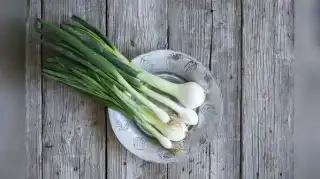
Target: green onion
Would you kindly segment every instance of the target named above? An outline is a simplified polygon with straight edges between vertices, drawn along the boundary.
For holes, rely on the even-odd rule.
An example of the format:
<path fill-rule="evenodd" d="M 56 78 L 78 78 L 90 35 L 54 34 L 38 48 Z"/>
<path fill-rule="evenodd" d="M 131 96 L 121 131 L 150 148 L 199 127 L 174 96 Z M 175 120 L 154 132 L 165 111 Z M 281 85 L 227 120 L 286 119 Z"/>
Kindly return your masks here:
<path fill-rule="evenodd" d="M 107 58 L 111 57 L 113 55 L 117 57 L 118 62 L 115 62 L 116 58 L 112 58 L 113 60 L 109 62 L 116 64 L 116 66 L 121 64 L 122 67 L 127 66 L 125 68 L 126 72 L 131 73 L 131 71 L 135 71 L 135 77 L 157 89 L 170 95 L 176 98 L 181 104 L 190 109 L 194 109 L 200 106 L 204 102 L 205 98 L 205 93 L 202 87 L 198 84 L 194 82 L 188 82 L 184 84 L 177 84 L 170 82 L 152 74 L 145 71 L 132 63 L 118 51 L 114 45 L 104 36 L 100 33 L 97 33 L 98 30 L 89 24 L 79 17 L 73 15 L 73 19 L 82 25 L 73 25 L 72 28 L 69 24 L 69 31 L 81 38 L 82 42 L 88 44 L 92 44 L 92 41 L 96 41 L 92 47 L 97 53 L 99 53 Z"/>
<path fill-rule="evenodd" d="M 98 67 L 104 72 L 111 75 L 114 78 L 122 85 L 136 98 L 142 103 L 149 107 L 160 119 L 166 123 L 170 120 L 168 114 L 160 108 L 155 105 L 142 95 L 139 93 L 132 87 L 129 84 L 120 74 L 117 70 L 115 66 L 103 57 L 92 50 L 84 44 L 77 38 L 66 31 L 50 24 L 42 20 L 38 20 L 42 25 L 44 30 L 43 33 L 45 39 L 47 35 L 50 37 L 54 36 L 58 39 L 62 40 L 67 44 L 81 52 L 86 58 L 89 62 Z M 131 72 L 134 73 L 134 71 Z"/>
<path fill-rule="evenodd" d="M 139 78 L 143 81 L 157 88 L 161 88 L 161 91 L 167 92 L 169 94 L 176 93 L 175 97 L 181 102 L 187 106 L 192 109 L 197 107 L 203 103 L 205 97 L 203 88 L 199 85 L 193 82 L 189 82 L 184 84 L 175 84 L 153 75 L 139 68 L 132 65 L 130 66 L 122 59 L 126 58 L 122 55 L 120 53 L 112 43 L 109 47 L 110 41 L 105 37 L 101 37 L 101 34 L 94 34 L 95 28 L 91 26 L 79 17 L 73 16 L 81 25 L 65 24 L 61 25 L 61 27 L 78 37 L 81 41 L 89 46 L 98 53 L 102 55 L 113 63 L 121 69 L 121 74 L 126 78 L 125 72 L 136 77 L 135 79 Z M 181 119 L 185 121 L 188 125 L 196 125 L 198 122 L 198 117 L 196 113 L 192 110 L 185 108 L 181 107 L 171 100 L 160 95 L 145 87 L 139 91 L 141 91 L 150 97 L 155 99 L 160 102 L 166 105 L 175 111 L 180 115 Z M 126 79 L 130 82 L 131 80 Z M 108 43 L 103 43 L 106 41 Z"/>
<path fill-rule="evenodd" d="M 49 58 L 44 61 L 43 70 L 43 75 L 51 79 L 67 85 L 101 102 L 107 106 L 122 113 L 133 120 L 156 139 L 165 149 L 172 149 L 173 146 L 171 141 L 180 141 L 185 138 L 187 130 L 186 124 L 195 125 L 198 123 L 198 117 L 195 111 L 190 109 L 200 106 L 204 99 L 204 91 L 198 84 L 191 82 L 183 84 L 175 84 L 151 74 L 136 66 L 118 51 L 115 45 L 105 36 L 101 32 L 79 17 L 71 16 L 75 23 L 63 23 L 57 26 L 40 19 L 37 20 L 43 27 L 37 31 L 42 34 L 43 40 L 41 43 L 59 53 L 57 55 Z M 174 110 L 180 116 L 177 118 L 169 115 L 162 109 L 145 97 L 150 97 Z M 188 108 L 182 107 L 167 97 L 160 94 L 156 91 L 161 91 L 173 96 Z M 151 85 L 153 89 L 149 88 L 145 83 Z M 193 98 L 194 102 L 190 102 Z"/>

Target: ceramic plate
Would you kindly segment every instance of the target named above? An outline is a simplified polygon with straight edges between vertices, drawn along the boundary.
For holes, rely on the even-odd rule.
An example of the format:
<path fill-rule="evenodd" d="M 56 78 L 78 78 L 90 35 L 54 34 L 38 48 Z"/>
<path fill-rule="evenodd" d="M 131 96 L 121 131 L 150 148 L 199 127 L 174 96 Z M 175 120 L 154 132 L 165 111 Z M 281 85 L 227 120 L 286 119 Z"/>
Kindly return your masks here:
<path fill-rule="evenodd" d="M 222 119 L 223 106 L 220 91 L 212 75 L 209 70 L 205 68 L 202 64 L 193 58 L 183 53 L 169 50 L 157 50 L 139 56 L 133 59 L 134 62 L 141 67 L 150 72 L 177 83 L 182 83 L 188 81 L 193 81 L 198 83 L 205 89 L 206 95 L 206 100 L 196 111 L 199 116 L 199 121 L 198 125 L 189 127 L 189 131 L 187 136 L 184 141 L 173 143 L 176 148 L 181 148 L 185 152 L 176 154 L 168 151 L 162 147 L 146 134 L 140 130 L 138 126 L 134 122 L 115 110 L 109 109 L 108 112 L 111 125 L 116 136 L 123 146 L 129 151 L 135 155 L 147 161 L 159 163 L 163 163 L 180 162 L 198 153 L 206 147 L 209 142 L 213 140 L 216 135 Z"/>

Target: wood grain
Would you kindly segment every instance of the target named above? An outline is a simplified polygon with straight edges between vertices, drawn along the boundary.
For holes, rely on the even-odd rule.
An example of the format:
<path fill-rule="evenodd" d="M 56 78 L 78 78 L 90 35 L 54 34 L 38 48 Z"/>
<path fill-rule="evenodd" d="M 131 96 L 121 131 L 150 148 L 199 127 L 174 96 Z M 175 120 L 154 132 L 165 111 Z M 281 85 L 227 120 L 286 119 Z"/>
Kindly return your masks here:
<path fill-rule="evenodd" d="M 43 121 L 43 178 L 64 178 L 69 179 L 105 178 L 105 142 L 106 140 L 104 107 L 92 101 L 68 87 L 54 82 L 50 80 L 45 79 L 43 93 L 43 108 L 44 112 Z M 43 14 L 45 19 L 55 23 L 61 22 L 65 20 L 73 14 L 81 16 L 102 30 L 105 30 L 105 9 L 106 5 L 104 0 L 66 0 L 62 1 L 48 0 L 43 0 Z M 44 58 L 52 55 L 52 51 L 44 50 Z"/>
<path fill-rule="evenodd" d="M 169 49 L 181 51 L 194 57 L 200 61 L 209 68 L 210 64 L 211 50 L 212 18 L 211 5 L 211 0 L 201 0 L 197 1 L 189 0 L 168 0 L 168 27 Z M 209 178 L 210 166 L 210 156 L 209 143 L 207 148 L 195 157 L 188 159 L 184 162 L 177 164 L 168 164 L 168 178 L 172 179 L 199 178 Z"/>
<path fill-rule="evenodd" d="M 108 0 L 108 34 L 119 49 L 125 55 L 130 58 L 152 50 L 165 48 L 167 44 L 167 6 L 166 1 L 150 0 L 141 0 L 137 1 L 125 0 Z M 107 142 L 108 158 L 107 164 L 108 168 L 108 172 L 107 179 L 133 179 L 137 178 L 141 179 L 158 178 L 167 178 L 167 166 L 145 162 L 125 150 L 118 141 L 114 135 L 110 126 L 108 123 L 107 133 L 108 138 Z"/>
<path fill-rule="evenodd" d="M 253 178 L 285 178 L 289 179 L 293 178 L 293 153 L 292 137 L 293 98 L 293 71 L 292 67 L 293 55 L 293 0 L 287 0 L 280 1 L 274 0 L 266 1 L 244 0 L 243 5 L 243 102 L 243 174 L 242 178 L 250 179 Z"/>
<path fill-rule="evenodd" d="M 211 161 L 210 178 L 225 179 L 233 179 L 240 178 L 240 155 L 241 151 L 240 140 L 240 133 L 241 121 L 240 117 L 241 111 L 240 103 L 241 97 L 241 18 L 241 2 L 237 0 L 220 0 L 218 1 L 213 1 L 212 7 L 213 15 L 212 46 L 212 56 L 211 67 L 214 75 L 221 90 L 224 103 L 224 114 L 222 122 L 217 133 L 217 137 L 213 142 L 210 149 Z"/>
<path fill-rule="evenodd" d="M 25 98 L 26 102 L 26 144 L 27 166 L 27 172 L 26 179 L 35 179 L 42 178 L 42 123 L 42 88 L 41 65 L 41 46 L 33 42 L 32 43 L 32 39 L 35 35 L 34 36 L 35 18 L 41 18 L 41 0 L 30 0 L 27 5 L 26 39 L 26 57 L 25 66 L 26 94 Z"/>

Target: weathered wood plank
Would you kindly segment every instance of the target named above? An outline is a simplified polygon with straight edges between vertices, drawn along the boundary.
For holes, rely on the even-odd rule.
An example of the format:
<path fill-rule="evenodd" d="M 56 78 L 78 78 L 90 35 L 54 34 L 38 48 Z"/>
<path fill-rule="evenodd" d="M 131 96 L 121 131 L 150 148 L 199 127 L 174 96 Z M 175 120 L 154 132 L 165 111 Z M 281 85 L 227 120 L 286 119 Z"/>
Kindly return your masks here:
<path fill-rule="evenodd" d="M 26 179 L 38 179 L 42 178 L 42 161 L 41 157 L 42 153 L 42 88 L 41 65 L 41 46 L 36 44 L 37 43 L 32 42 L 32 37 L 34 37 L 34 27 L 36 18 L 41 18 L 41 0 L 30 0 L 27 5 L 26 40 L 26 51 L 25 72 L 26 96 L 25 95 L 26 102 L 26 144 L 27 166 L 27 172 Z"/>
<path fill-rule="evenodd" d="M 169 49 L 181 51 L 194 57 L 205 65 L 210 69 L 211 43 L 212 23 L 211 0 L 201 0 L 197 1 L 189 0 L 168 0 L 168 15 Z M 183 162 L 178 164 L 168 164 L 168 179 L 180 179 L 191 178 L 204 179 L 209 178 L 210 166 L 209 143 L 208 147 L 198 155 Z"/>
<path fill-rule="evenodd" d="M 43 93 L 43 105 L 44 109 L 43 124 L 43 178 L 66 178 L 70 179 L 89 178 L 105 178 L 105 142 L 106 140 L 104 107 L 92 101 L 68 87 L 54 82 L 50 80 L 45 79 Z M 81 16 L 99 28 L 105 30 L 105 10 L 106 4 L 104 0 L 66 0 L 62 1 L 48 0 L 43 0 L 43 12 L 44 18 L 53 22 L 57 23 L 65 20 L 73 14 Z M 52 55 L 49 51 L 45 50 L 44 58 Z"/>
<path fill-rule="evenodd" d="M 274 0 L 266 1 L 262 0 L 243 0 L 243 102 L 243 159 L 243 178 L 249 179 L 254 178 L 293 178 L 293 165 L 292 136 L 293 94 L 293 70 L 292 66 L 293 56 L 293 0 L 287 0 L 280 1 Z"/>
<path fill-rule="evenodd" d="M 220 126 L 217 137 L 211 146 L 211 167 L 210 178 L 225 179 L 236 179 L 240 178 L 240 154 L 241 150 L 240 141 L 240 134 L 241 122 L 240 118 L 241 82 L 241 1 L 237 0 L 221 0 L 217 1 L 213 1 L 212 9 L 213 13 L 212 50 L 212 55 L 211 68 L 219 86 L 220 86 L 224 103 L 224 117 Z"/>
<path fill-rule="evenodd" d="M 118 48 L 128 57 L 133 57 L 142 53 L 157 49 L 162 49 L 166 47 L 167 41 L 167 10 L 166 1 L 150 0 L 141 0 L 137 1 L 125 0 L 108 0 L 108 34 L 115 43 Z M 166 172 L 167 170 L 166 165 L 162 165 L 145 162 L 125 150 L 117 140 L 112 131 L 109 123 L 107 130 L 108 139 L 107 143 L 108 155 L 107 160 L 108 172 L 107 179 L 129 179 L 138 178 L 142 179 L 157 178 L 166 178 Z"/>

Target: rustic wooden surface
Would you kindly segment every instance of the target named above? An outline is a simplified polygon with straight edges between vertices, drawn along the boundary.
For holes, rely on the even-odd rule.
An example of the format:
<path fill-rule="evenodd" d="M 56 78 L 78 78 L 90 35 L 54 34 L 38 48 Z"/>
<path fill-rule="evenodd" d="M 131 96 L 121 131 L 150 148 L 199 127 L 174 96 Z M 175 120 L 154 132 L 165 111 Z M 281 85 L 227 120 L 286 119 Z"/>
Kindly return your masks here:
<path fill-rule="evenodd" d="M 223 0 L 219 1 L 213 1 L 213 8 L 214 12 L 213 16 L 212 49 L 212 59 L 211 64 L 213 73 L 216 78 L 217 82 L 221 89 L 224 100 L 224 118 L 216 139 L 212 145 L 211 150 L 211 155 L 214 159 L 211 159 L 211 169 L 210 178 L 241 178 L 241 171 L 240 158 L 241 152 L 241 116 L 240 118 L 241 110 L 241 40 L 242 42 L 241 35 L 241 2 L 237 0 L 230 0 L 226 1 Z"/>
<path fill-rule="evenodd" d="M 56 83 L 51 80 L 43 79 L 43 106 L 42 143 L 43 148 L 42 153 L 43 161 L 43 178 L 64 178 L 72 179 L 79 178 L 83 179 L 88 178 L 101 178 L 105 177 L 105 159 L 106 154 L 105 145 L 106 138 L 104 107 L 87 99 L 66 86 Z M 93 24 L 103 30 L 105 29 L 105 9 L 106 5 L 104 1 L 95 0 L 60 1 L 50 0 L 44 0 L 42 10 L 42 18 L 58 23 L 64 20 L 72 14 L 80 15 L 87 19 Z M 44 58 L 51 53 L 43 50 Z"/>
<path fill-rule="evenodd" d="M 243 71 L 242 75 L 243 79 L 242 121 L 243 129 L 243 178 L 293 178 L 293 147 L 291 138 L 293 126 L 293 70 L 292 66 L 293 56 L 293 7 L 292 0 L 276 1 L 278 0 L 266 1 L 245 0 L 243 3 L 243 15 L 244 19 L 243 30 Z"/>
<path fill-rule="evenodd" d="M 220 179 L 293 178 L 292 124 L 293 56 L 293 0 L 278 1 L 274 0 L 167 0 L 163 1 L 153 0 L 64 0 L 60 1 L 50 0 L 30 0 L 28 8 L 28 36 L 26 69 L 27 141 L 28 171 L 27 178 L 70 178 L 147 179 L 151 178 L 172 179 L 184 178 L 207 179 Z M 129 58 L 151 50 L 167 48 L 182 51 L 195 57 L 211 70 L 221 90 L 224 101 L 224 118 L 214 140 L 200 154 L 180 164 L 161 165 L 143 161 L 124 149 L 114 135 L 109 123 L 105 121 L 105 109 L 100 105 L 80 95 L 73 90 L 64 86 L 42 78 L 40 74 L 41 60 L 51 53 L 29 41 L 34 34 L 32 26 L 36 17 L 41 17 L 57 23 L 74 13 L 80 15 L 88 20 L 110 36 L 120 50 Z"/>
<path fill-rule="evenodd" d="M 44 120 L 42 116 L 42 89 L 41 66 L 41 47 L 35 43 L 32 42 L 32 38 L 35 36 L 34 33 L 35 19 L 41 17 L 41 0 L 31 0 L 27 6 L 28 7 L 27 14 L 27 24 L 26 28 L 27 32 L 26 41 L 26 75 L 26 117 L 26 140 L 27 162 L 27 170 L 26 179 L 42 178 L 42 151 L 43 147 L 42 142 L 42 124 Z"/>

